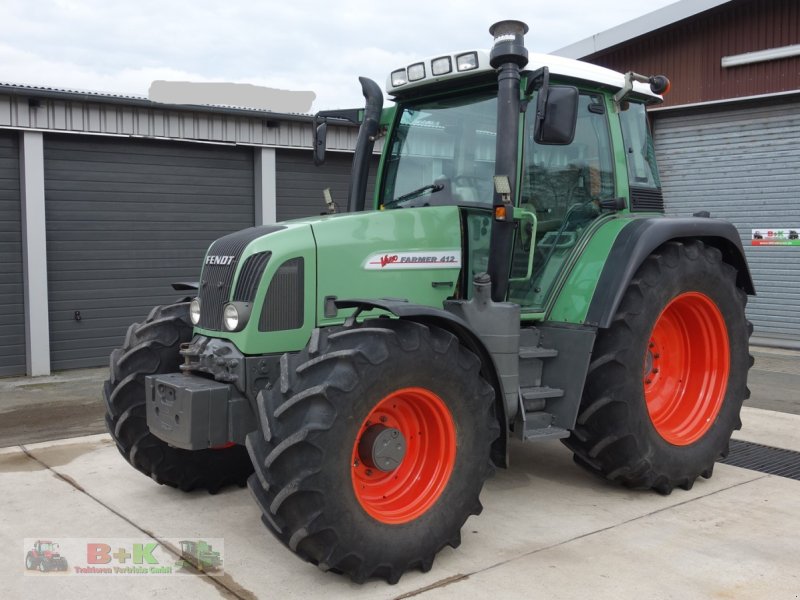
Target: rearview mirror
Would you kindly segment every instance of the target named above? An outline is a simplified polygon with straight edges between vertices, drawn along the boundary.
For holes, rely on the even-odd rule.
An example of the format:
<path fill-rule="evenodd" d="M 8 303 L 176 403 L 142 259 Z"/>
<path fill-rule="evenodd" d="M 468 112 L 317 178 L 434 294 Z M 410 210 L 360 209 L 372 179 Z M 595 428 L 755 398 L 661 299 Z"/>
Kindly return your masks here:
<path fill-rule="evenodd" d="M 327 126 L 327 122 L 317 124 L 313 131 L 313 158 L 315 166 L 319 166 L 323 164 L 325 160 L 326 144 Z"/>
<path fill-rule="evenodd" d="M 547 94 L 544 102 L 543 113 L 537 122 L 534 134 L 534 139 L 538 144 L 551 145 L 566 145 L 572 143 L 575 134 L 579 96 L 577 88 L 572 86 L 548 86 L 539 92 Z"/>

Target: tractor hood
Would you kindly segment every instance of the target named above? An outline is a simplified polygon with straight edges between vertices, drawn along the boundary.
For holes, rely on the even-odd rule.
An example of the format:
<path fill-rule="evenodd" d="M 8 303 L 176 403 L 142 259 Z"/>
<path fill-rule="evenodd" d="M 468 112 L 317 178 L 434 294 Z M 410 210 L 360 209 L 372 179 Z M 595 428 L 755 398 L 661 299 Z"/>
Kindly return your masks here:
<path fill-rule="evenodd" d="M 196 333 L 229 339 L 246 355 L 300 350 L 304 347 L 314 327 L 342 322 L 352 311 L 335 310 L 332 300 L 359 298 L 394 298 L 441 308 L 443 300 L 455 294 L 462 262 L 461 229 L 458 207 L 441 206 L 320 216 L 242 230 L 219 239 L 211 245 L 205 257 L 199 287 L 200 319 L 195 328 Z M 223 319 L 223 312 L 227 304 L 235 304 L 247 322 L 236 331 L 229 331 Z"/>
<path fill-rule="evenodd" d="M 317 246 L 318 283 L 318 303 L 317 320 L 319 324 L 327 324 L 343 315 L 334 313 L 324 303 L 325 298 L 393 298 L 441 308 L 443 300 L 455 293 L 462 262 L 461 227 L 458 207 L 440 206 L 347 214 L 335 219 L 321 220 L 311 224 Z"/>

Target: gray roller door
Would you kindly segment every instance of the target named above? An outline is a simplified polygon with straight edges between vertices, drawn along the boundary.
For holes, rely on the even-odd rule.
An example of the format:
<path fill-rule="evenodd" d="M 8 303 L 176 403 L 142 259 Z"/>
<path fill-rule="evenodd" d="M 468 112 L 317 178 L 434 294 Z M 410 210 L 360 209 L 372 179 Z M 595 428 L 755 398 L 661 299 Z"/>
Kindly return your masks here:
<path fill-rule="evenodd" d="M 0 132 L 0 263 L 2 267 L 0 271 L 0 376 L 24 374 L 26 367 L 22 257 L 18 135 L 16 132 Z"/>
<path fill-rule="evenodd" d="M 254 224 L 253 150 L 220 146 L 65 135 L 45 137 L 44 147 L 51 352 L 51 365 L 54 370 L 104 365 L 111 350 L 119 345 L 130 322 L 143 319 L 153 305 L 172 302 L 179 294 L 171 290 L 171 282 L 197 280 L 205 250 L 213 239 Z"/>
<path fill-rule="evenodd" d="M 756 103 L 734 109 L 700 113 L 658 114 L 655 120 L 655 135 L 667 212 L 685 215 L 704 209 L 735 224 L 739 230 L 759 296 L 750 299 L 748 314 L 755 327 L 754 336 L 764 342 L 791 347 L 800 346 L 800 246 L 751 246 L 751 229 L 800 226 L 800 104 L 795 101 L 774 104 Z"/>
<path fill-rule="evenodd" d="M 331 188 L 331 193 L 341 212 L 346 209 L 353 154 L 327 152 L 325 163 L 319 167 L 314 166 L 310 150 L 286 150 L 280 149 L 276 151 L 277 218 L 280 221 L 317 215 L 326 211 L 322 192 L 327 187 Z M 377 155 L 373 160 L 370 170 L 367 194 L 368 203 L 372 196 L 378 161 Z"/>

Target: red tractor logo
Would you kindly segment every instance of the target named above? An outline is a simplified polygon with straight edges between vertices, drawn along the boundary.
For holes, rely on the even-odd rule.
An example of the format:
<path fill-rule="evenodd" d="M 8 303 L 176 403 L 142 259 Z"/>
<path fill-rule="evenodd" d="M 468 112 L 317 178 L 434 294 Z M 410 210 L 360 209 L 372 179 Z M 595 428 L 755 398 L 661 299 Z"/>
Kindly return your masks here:
<path fill-rule="evenodd" d="M 48 540 L 38 540 L 33 544 L 33 549 L 28 551 L 25 561 L 26 569 L 31 570 L 37 569 L 42 572 L 52 571 L 56 570 L 61 571 L 67 571 L 68 565 L 66 558 L 60 555 L 60 549 L 58 544 Z"/>

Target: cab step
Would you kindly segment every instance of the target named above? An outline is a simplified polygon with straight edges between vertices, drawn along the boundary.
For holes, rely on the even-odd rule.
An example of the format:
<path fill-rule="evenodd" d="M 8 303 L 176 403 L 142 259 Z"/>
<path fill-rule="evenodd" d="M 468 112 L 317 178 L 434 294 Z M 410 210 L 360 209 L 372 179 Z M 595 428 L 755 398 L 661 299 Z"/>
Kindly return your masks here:
<path fill-rule="evenodd" d="M 521 387 L 519 393 L 520 407 L 514 429 L 516 438 L 524 440 L 569 437 L 569 431 L 559 427 L 554 427 L 553 423 L 555 419 L 554 415 L 546 411 L 547 401 L 564 397 L 564 390 L 546 386 Z"/>

